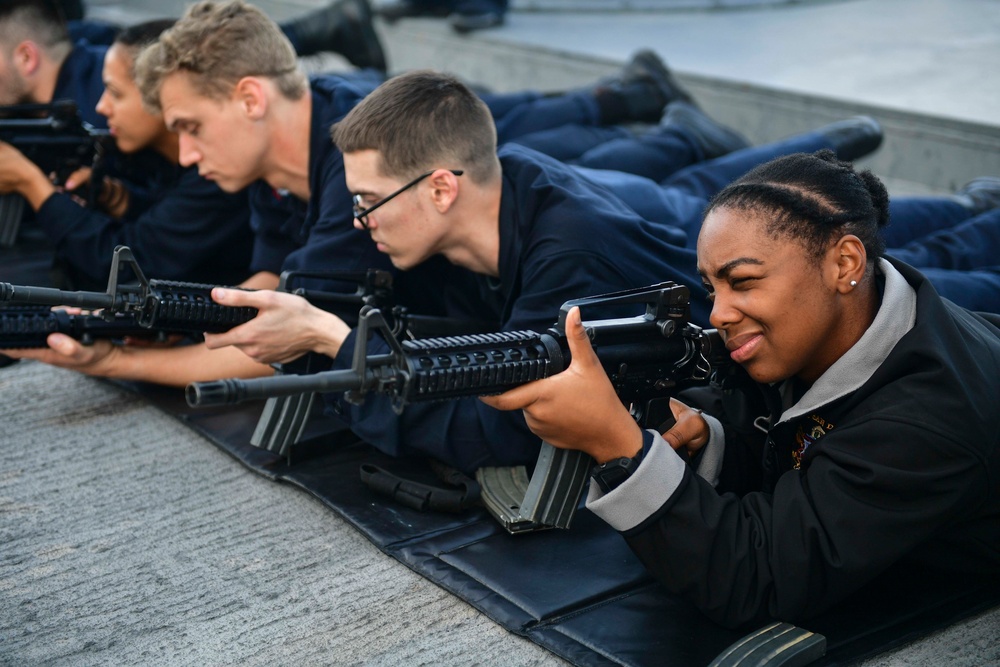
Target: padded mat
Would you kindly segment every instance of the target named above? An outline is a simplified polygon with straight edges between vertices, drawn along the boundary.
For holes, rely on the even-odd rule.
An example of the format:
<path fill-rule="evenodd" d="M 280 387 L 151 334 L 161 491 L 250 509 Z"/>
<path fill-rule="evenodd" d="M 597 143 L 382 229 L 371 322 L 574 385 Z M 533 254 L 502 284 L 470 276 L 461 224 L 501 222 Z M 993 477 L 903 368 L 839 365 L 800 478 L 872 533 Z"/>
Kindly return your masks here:
<path fill-rule="evenodd" d="M 304 441 L 286 459 L 248 444 L 263 405 L 262 401 L 229 408 L 194 409 L 187 406 L 180 390 L 130 383 L 120 383 L 181 420 L 249 468 L 266 477 L 292 484 L 310 493 L 357 528 L 381 550 L 462 599 L 508 629 L 579 665 L 706 665 L 732 643 L 756 628 L 723 629 L 653 582 L 617 533 L 582 507 L 569 530 L 509 535 L 483 510 L 475 507 L 456 514 L 413 510 L 375 493 L 361 483 L 359 466 L 369 462 L 414 480 L 441 485 L 423 461 L 389 458 L 353 436 L 334 419 L 317 415 L 311 420 Z M 814 665 L 847 665 L 897 646 L 1000 603 L 1000 584 L 954 580 L 900 566 L 834 609 L 799 625 L 827 637 L 827 655 Z"/>

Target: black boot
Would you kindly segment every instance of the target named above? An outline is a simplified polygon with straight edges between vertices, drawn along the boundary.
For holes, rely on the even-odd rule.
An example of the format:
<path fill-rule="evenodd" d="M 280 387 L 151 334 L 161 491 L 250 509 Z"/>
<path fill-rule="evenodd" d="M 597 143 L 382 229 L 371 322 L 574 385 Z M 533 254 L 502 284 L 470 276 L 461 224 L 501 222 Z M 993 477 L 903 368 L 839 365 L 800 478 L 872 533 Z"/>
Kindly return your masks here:
<path fill-rule="evenodd" d="M 826 137 L 830 142 L 839 159 L 846 161 L 852 161 L 870 154 L 879 147 L 883 139 L 883 132 L 881 126 L 875 119 L 868 116 L 857 116 L 821 127 L 817 131 Z"/>
<path fill-rule="evenodd" d="M 374 11 L 388 23 L 394 23 L 402 18 L 421 17 L 445 18 L 451 13 L 451 5 L 447 3 L 437 3 L 415 2 L 408 0 L 395 0 L 397 1 L 381 4 Z"/>
<path fill-rule="evenodd" d="M 695 105 L 694 100 L 690 93 L 675 79 L 671 70 L 655 52 L 649 49 L 643 49 L 633 54 L 629 61 L 623 66 L 620 76 L 623 85 L 638 82 L 644 82 L 652 84 L 666 100 L 665 105 L 675 101 L 683 101 Z"/>
<path fill-rule="evenodd" d="M 667 105 L 674 101 L 682 101 L 694 104 L 692 96 L 673 76 L 671 71 L 655 52 L 647 49 L 636 52 L 617 76 L 601 81 L 594 90 L 601 116 L 601 123 L 605 125 L 633 122 L 655 123 L 660 120 Z"/>
<path fill-rule="evenodd" d="M 284 26 L 287 31 L 291 31 L 296 37 L 298 55 L 303 56 L 325 51 L 335 52 L 345 57 L 350 63 L 359 68 L 371 68 L 386 72 L 386 59 L 378 37 L 372 25 L 372 12 L 367 0 L 337 0 L 326 7 L 312 12 Z"/>
<path fill-rule="evenodd" d="M 677 101 L 669 104 L 660 124 L 661 129 L 674 127 L 686 130 L 685 135 L 699 147 L 705 160 L 716 158 L 749 146 L 750 142 L 741 134 L 715 121 L 694 105 L 684 101 Z"/>
<path fill-rule="evenodd" d="M 972 211 L 974 216 L 1000 207 L 1000 178 L 994 177 L 979 177 L 965 184 L 956 194 L 960 202 Z"/>

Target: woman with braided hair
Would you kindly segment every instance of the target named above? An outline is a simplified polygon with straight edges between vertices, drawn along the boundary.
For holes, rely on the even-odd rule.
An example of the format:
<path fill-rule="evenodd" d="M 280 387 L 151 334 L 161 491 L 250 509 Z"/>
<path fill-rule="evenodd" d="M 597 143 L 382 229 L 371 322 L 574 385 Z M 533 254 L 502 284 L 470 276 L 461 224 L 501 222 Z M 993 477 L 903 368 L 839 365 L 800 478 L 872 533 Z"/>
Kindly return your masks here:
<path fill-rule="evenodd" d="M 888 195 L 878 178 L 822 153 L 788 155 L 760 166 L 721 191 L 709 204 L 697 245 L 699 272 L 712 299 L 711 324 L 719 329 L 740 375 L 740 388 L 719 393 L 703 413 L 674 400 L 675 426 L 665 433 L 642 432 L 622 407 L 589 344 L 576 310 L 566 321 L 573 362 L 566 372 L 483 401 L 503 409 L 523 408 L 530 428 L 553 445 L 587 451 L 597 461 L 587 506 L 622 533 L 639 558 L 669 590 L 688 599 L 715 621 L 731 626 L 770 617 L 793 622 L 828 609 L 895 565 L 913 565 L 947 577 L 996 577 L 1000 569 L 1000 422 L 994 417 L 1000 388 L 1000 330 L 987 319 L 942 298 L 923 274 L 884 252 L 880 229 L 888 222 Z"/>

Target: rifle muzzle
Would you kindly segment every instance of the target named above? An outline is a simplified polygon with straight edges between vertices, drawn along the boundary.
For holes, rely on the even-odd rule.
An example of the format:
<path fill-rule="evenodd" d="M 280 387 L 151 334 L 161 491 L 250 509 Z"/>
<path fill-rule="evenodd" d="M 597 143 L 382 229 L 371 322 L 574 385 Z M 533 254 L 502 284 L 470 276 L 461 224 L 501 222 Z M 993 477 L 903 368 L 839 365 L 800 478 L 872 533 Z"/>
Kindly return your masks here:
<path fill-rule="evenodd" d="M 240 403 L 247 399 L 245 383 L 239 379 L 224 379 L 215 381 L 191 383 L 185 389 L 185 395 L 188 405 L 194 407 L 201 407 L 217 405 L 228 405 Z"/>

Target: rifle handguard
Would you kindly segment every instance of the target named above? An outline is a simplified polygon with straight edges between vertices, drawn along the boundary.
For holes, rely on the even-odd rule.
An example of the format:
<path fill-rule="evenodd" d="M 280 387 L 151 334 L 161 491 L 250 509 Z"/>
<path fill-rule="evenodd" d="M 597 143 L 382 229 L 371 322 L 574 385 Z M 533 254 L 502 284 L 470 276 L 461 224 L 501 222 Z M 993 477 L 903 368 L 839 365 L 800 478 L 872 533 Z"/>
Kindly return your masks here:
<path fill-rule="evenodd" d="M 497 394 L 525 383 L 547 377 L 563 370 L 563 355 L 558 343 L 552 336 L 528 331 L 515 331 L 402 341 L 402 347 L 408 358 L 410 380 L 404 397 L 407 402 L 426 400 L 443 400 L 464 396 Z"/>
<path fill-rule="evenodd" d="M 214 302 L 211 297 L 212 285 L 160 280 L 150 280 L 149 291 L 144 300 L 141 309 L 137 314 L 140 325 L 151 328 L 179 331 L 218 333 L 227 331 L 254 318 L 257 314 L 257 308 L 225 306 Z"/>

